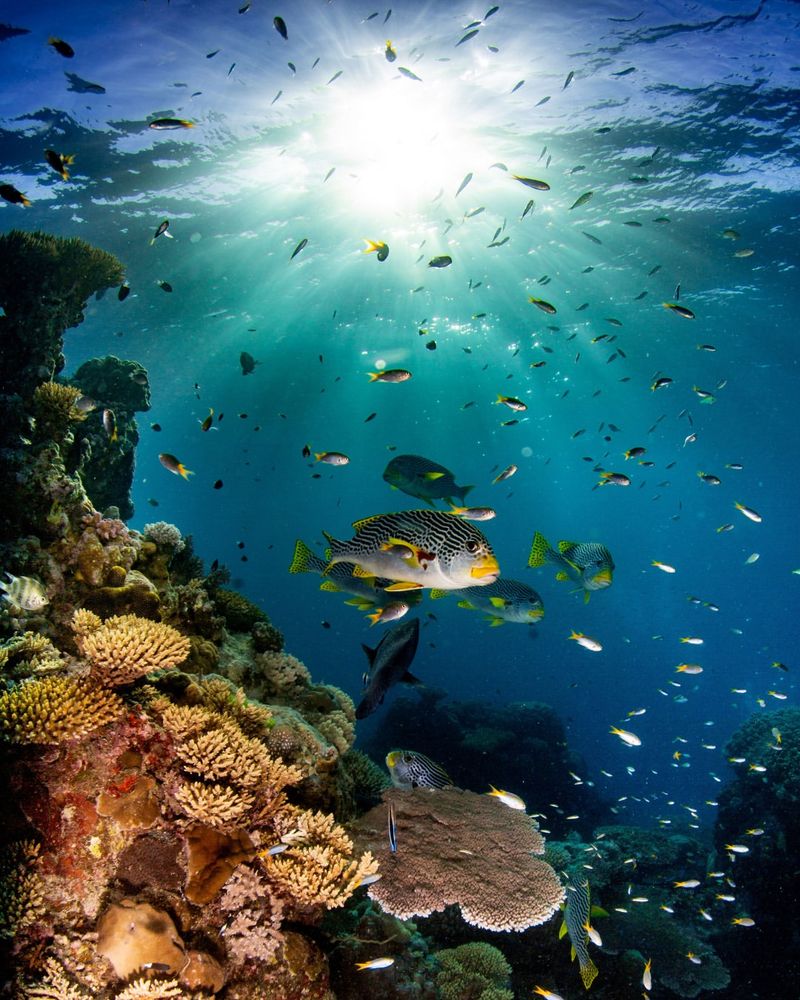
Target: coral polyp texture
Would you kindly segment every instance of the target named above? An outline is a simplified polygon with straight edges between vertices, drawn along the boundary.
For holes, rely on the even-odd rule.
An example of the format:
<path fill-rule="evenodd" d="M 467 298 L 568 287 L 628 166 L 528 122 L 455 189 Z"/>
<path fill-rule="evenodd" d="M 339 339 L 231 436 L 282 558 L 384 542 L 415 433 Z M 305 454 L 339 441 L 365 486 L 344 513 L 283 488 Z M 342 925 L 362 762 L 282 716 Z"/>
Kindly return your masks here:
<path fill-rule="evenodd" d="M 378 860 L 383 878 L 369 887 L 369 895 L 387 911 L 402 919 L 429 915 L 457 903 L 465 922 L 494 931 L 521 930 L 547 921 L 564 901 L 565 892 L 552 867 L 533 855 L 544 853 L 544 840 L 526 813 L 508 808 L 492 798 L 456 788 L 409 791 L 390 789 L 384 795 L 384 802 L 365 815 L 358 824 L 359 842 L 371 849 Z M 395 813 L 398 849 L 391 853 L 387 836 L 387 810 L 390 805 Z"/>
<path fill-rule="evenodd" d="M 92 674 L 98 683 L 112 687 L 127 684 L 152 671 L 172 668 L 185 661 L 190 649 L 190 641 L 170 626 L 133 615 L 113 616 L 102 623 L 96 616 L 90 616 L 85 612 L 80 612 L 72 619 L 76 644 L 81 654 L 91 665 Z"/>
<path fill-rule="evenodd" d="M 94 684 L 86 678 L 51 675 L 21 683 L 0 695 L 0 730 L 6 739 L 14 743 L 54 744 L 79 738 L 116 719 L 122 711 L 123 703 L 115 693 Z"/>

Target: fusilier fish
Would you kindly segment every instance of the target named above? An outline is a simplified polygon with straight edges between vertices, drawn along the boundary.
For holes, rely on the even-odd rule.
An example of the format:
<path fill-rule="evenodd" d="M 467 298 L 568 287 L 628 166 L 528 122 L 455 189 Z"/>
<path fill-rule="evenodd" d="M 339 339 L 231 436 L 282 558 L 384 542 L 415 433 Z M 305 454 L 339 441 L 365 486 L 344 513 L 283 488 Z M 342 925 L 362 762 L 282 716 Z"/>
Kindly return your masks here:
<path fill-rule="evenodd" d="M 474 488 L 470 485 L 458 486 L 455 481 L 453 473 L 443 466 L 419 455 L 400 455 L 390 460 L 383 474 L 383 479 L 393 487 L 409 495 L 423 500 L 434 508 L 433 500 L 445 500 L 452 505 L 454 497 L 458 497 L 463 503 L 468 493 Z"/>
<path fill-rule="evenodd" d="M 378 644 L 374 649 L 362 644 L 363 649 L 369 661 L 369 677 L 368 682 L 356 711 L 356 718 L 364 719 L 379 707 L 389 689 L 397 683 L 404 683 L 417 685 L 422 682 L 408 671 L 417 650 L 419 635 L 419 618 L 414 618 L 394 626 L 386 631 Z"/>
<path fill-rule="evenodd" d="M 2 599 L 6 601 L 13 611 L 22 611 L 35 612 L 40 610 L 49 603 L 43 585 L 33 577 L 17 577 L 7 572 L 8 582 L 0 580 L 0 591 L 2 591 Z"/>
<path fill-rule="evenodd" d="M 499 574 L 499 565 L 488 541 L 474 525 L 451 513 L 431 510 L 414 510 L 377 515 L 354 522 L 355 537 L 348 541 L 340 541 L 327 534 L 332 553 L 328 568 L 340 562 L 357 563 L 356 575 L 372 575 L 386 577 L 395 581 L 386 591 L 401 591 L 425 587 L 451 589 L 493 583 Z"/>
<path fill-rule="evenodd" d="M 528 562 L 529 567 L 536 568 L 549 562 L 558 568 L 556 579 L 562 580 L 574 579 L 584 591 L 584 601 L 588 602 L 590 592 L 610 586 L 613 580 L 614 563 L 610 553 L 606 547 L 596 542 L 574 542 L 562 540 L 558 542 L 558 551 L 553 550 L 542 533 L 536 532 L 534 538 Z"/>
<path fill-rule="evenodd" d="M 446 772 L 443 767 L 419 752 L 403 750 L 397 750 L 389 752 L 385 759 L 393 785 L 398 788 L 408 790 L 420 787 L 433 788 L 442 788 L 453 785 L 453 781 Z"/>

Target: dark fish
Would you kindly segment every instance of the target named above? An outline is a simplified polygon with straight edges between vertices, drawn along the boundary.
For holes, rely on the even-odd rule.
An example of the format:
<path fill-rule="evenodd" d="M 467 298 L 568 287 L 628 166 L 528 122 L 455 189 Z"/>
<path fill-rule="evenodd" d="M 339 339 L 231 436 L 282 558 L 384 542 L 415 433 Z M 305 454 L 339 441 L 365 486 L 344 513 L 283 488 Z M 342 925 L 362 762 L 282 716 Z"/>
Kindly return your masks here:
<path fill-rule="evenodd" d="M 19 204 L 26 207 L 30 206 L 31 202 L 27 197 L 10 184 L 0 184 L 0 197 L 13 204 Z"/>
<path fill-rule="evenodd" d="M 170 224 L 168 219 L 164 219 L 158 226 L 149 244 L 153 245 L 159 237 L 164 236 L 171 238 L 171 234 L 168 233 L 168 229 Z"/>
<path fill-rule="evenodd" d="M 339 70 L 328 80 L 326 86 L 332 83 L 336 80 L 342 75 L 343 71 Z"/>
<path fill-rule="evenodd" d="M 222 50 L 218 49 L 217 50 L 213 50 L 212 52 L 206 54 L 206 59 L 210 59 L 217 55 L 217 54 Z"/>
<path fill-rule="evenodd" d="M 384 54 L 387 61 L 391 63 L 395 62 L 397 57 L 396 51 L 392 45 L 391 40 L 387 40 Z"/>
<path fill-rule="evenodd" d="M 535 106 L 538 107 L 543 105 L 548 102 L 552 98 L 548 95 L 539 100 Z"/>
<path fill-rule="evenodd" d="M 583 235 L 587 237 L 590 241 L 597 245 L 601 245 L 602 241 L 598 238 L 592 234 L 585 232 L 587 231 L 582 231 Z"/>
<path fill-rule="evenodd" d="M 125 281 L 120 287 L 118 291 L 118 300 L 121 302 L 127 298 L 130 293 L 130 287 Z"/>
<path fill-rule="evenodd" d="M 426 343 L 425 347 L 430 351 L 435 351 L 437 348 L 437 344 L 435 340 L 431 340 Z"/>
<path fill-rule="evenodd" d="M 528 187 L 542 191 L 550 191 L 550 185 L 546 182 L 539 180 L 518 175 L 512 175 L 513 179 L 514 179 Z"/>
<path fill-rule="evenodd" d="M 46 160 L 53 170 L 59 174 L 63 180 L 69 180 L 69 172 L 67 168 L 74 162 L 74 155 L 65 155 L 57 152 L 51 149 L 46 149 L 45 154 Z"/>
<path fill-rule="evenodd" d="M 118 434 L 116 418 L 112 409 L 107 408 L 103 410 L 102 419 L 103 427 L 109 439 L 112 443 L 118 441 Z"/>
<path fill-rule="evenodd" d="M 297 245 L 294 250 L 290 258 L 290 260 L 295 258 L 308 244 L 308 238 L 303 238 Z"/>
<path fill-rule="evenodd" d="M 455 47 L 457 47 L 478 35 L 480 29 L 474 29 L 469 31 L 457 42 Z"/>
<path fill-rule="evenodd" d="M 523 86 L 525 82 L 525 80 L 524 79 L 517 82 L 510 93 L 513 94 Z"/>
<path fill-rule="evenodd" d="M 161 432 L 162 428 L 160 424 L 156 423 L 151 423 L 151 429 L 155 432 Z"/>
<path fill-rule="evenodd" d="M 69 84 L 68 89 L 73 92 L 80 93 L 105 94 L 107 90 L 100 85 L 83 79 L 74 73 L 64 72 Z"/>
<path fill-rule="evenodd" d="M 452 264 L 452 258 L 447 255 L 440 255 L 432 258 L 428 263 L 428 267 L 433 268 L 446 268 Z"/>
<path fill-rule="evenodd" d="M 245 375 L 252 373 L 255 367 L 259 362 L 256 361 L 252 355 L 245 351 L 240 353 L 240 365 L 242 370 L 242 374 Z"/>
<path fill-rule="evenodd" d="M 283 18 L 279 16 L 275 16 L 273 19 L 273 24 L 275 28 L 284 40 L 288 40 L 288 32 L 287 27 Z"/>
<path fill-rule="evenodd" d="M 459 186 L 455 196 L 456 198 L 463 191 L 473 178 L 473 173 L 469 171 L 466 175 Z"/>
<path fill-rule="evenodd" d="M 172 118 L 160 118 L 148 123 L 148 127 L 155 130 L 175 130 L 185 128 L 193 128 L 194 124 L 188 120 Z"/>
<path fill-rule="evenodd" d="M 214 482 L 213 487 L 216 490 L 221 489 L 223 486 L 223 482 L 220 478 Z"/>
<path fill-rule="evenodd" d="M 390 801 L 387 810 L 388 834 L 389 844 L 391 853 L 396 853 L 398 845 L 397 842 L 397 829 L 394 803 Z"/>
<path fill-rule="evenodd" d="M 377 647 L 372 649 L 364 644 L 362 646 L 369 662 L 370 677 L 361 701 L 356 710 L 356 718 L 362 719 L 374 712 L 383 701 L 386 693 L 393 685 L 399 682 L 419 685 L 420 681 L 408 671 L 417 650 L 419 635 L 419 619 L 415 618 L 394 626 L 385 633 Z"/>
<path fill-rule="evenodd" d="M 398 67 L 398 70 L 401 74 L 410 79 L 419 82 L 423 82 L 422 79 L 410 70 L 404 67 Z"/>
<path fill-rule="evenodd" d="M 164 280 L 158 280 L 157 283 L 161 289 L 165 292 L 170 293 L 174 290 L 170 283 Z"/>
<path fill-rule="evenodd" d="M 226 76 L 230 76 L 234 69 L 236 65 L 236 62 L 233 62 L 230 66 L 228 71 Z"/>
<path fill-rule="evenodd" d="M 562 90 L 564 90 L 569 86 L 572 81 L 574 77 L 574 71 L 570 71 L 567 76 L 563 85 Z"/>
<path fill-rule="evenodd" d="M 535 203 L 533 199 L 530 199 L 527 204 L 521 216 L 521 220 L 525 218 L 528 213 L 534 208 Z"/>
<path fill-rule="evenodd" d="M 73 58 L 75 54 L 74 49 L 66 42 L 61 39 L 51 36 L 48 40 L 48 44 L 60 55 L 65 58 Z"/>
<path fill-rule="evenodd" d="M 629 67 L 623 70 L 611 74 L 611 75 L 618 78 L 626 76 L 636 71 L 636 67 Z"/>
<path fill-rule="evenodd" d="M 14 37 L 30 33 L 30 29 L 20 28 L 4 23 L 0 23 L 0 43 Z"/>
<path fill-rule="evenodd" d="M 484 16 L 484 21 L 495 14 L 500 9 L 498 5 L 494 5 L 488 10 Z"/>

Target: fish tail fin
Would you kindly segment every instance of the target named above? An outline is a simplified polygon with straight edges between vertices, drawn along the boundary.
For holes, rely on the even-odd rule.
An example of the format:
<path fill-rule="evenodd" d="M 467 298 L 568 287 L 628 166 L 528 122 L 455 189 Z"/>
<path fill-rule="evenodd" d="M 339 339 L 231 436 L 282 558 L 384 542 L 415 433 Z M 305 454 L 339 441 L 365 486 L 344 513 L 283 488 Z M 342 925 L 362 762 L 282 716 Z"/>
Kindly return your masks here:
<path fill-rule="evenodd" d="M 325 568 L 322 562 L 309 547 L 299 538 L 295 544 L 292 560 L 288 572 L 293 574 L 314 571 L 320 571 Z"/>
<path fill-rule="evenodd" d="M 474 489 L 474 485 L 467 485 L 456 489 L 455 493 L 461 500 L 463 504 L 466 500 L 466 495 Z"/>
<path fill-rule="evenodd" d="M 590 989 L 590 988 L 598 974 L 599 970 L 592 960 L 589 957 L 585 963 L 581 963 L 580 974 L 583 984 L 586 990 Z"/>
<path fill-rule="evenodd" d="M 182 463 L 178 463 L 178 471 L 182 478 L 188 480 L 189 476 L 196 474 L 191 470 L 185 467 Z M 112 435 L 111 441 L 116 440 L 116 438 Z"/>
<path fill-rule="evenodd" d="M 378 251 L 381 247 L 381 244 L 366 238 L 364 238 L 364 242 L 368 246 L 361 252 L 367 254 Z"/>
<path fill-rule="evenodd" d="M 378 381 L 380 377 L 380 372 L 367 372 L 370 382 Z M 363 252 L 369 252 L 368 250 Z"/>
<path fill-rule="evenodd" d="M 433 600 L 437 600 L 448 596 L 449 591 L 439 588 L 432 588 L 429 593 L 430 598 Z"/>
<path fill-rule="evenodd" d="M 377 624 L 383 612 L 383 608 L 377 607 L 374 613 L 367 614 L 365 617 L 370 621 L 372 627 Z"/>
<path fill-rule="evenodd" d="M 537 531 L 534 536 L 528 562 L 528 566 L 532 568 L 537 568 L 543 566 L 549 560 L 552 550 L 547 540 L 541 533 Z"/>

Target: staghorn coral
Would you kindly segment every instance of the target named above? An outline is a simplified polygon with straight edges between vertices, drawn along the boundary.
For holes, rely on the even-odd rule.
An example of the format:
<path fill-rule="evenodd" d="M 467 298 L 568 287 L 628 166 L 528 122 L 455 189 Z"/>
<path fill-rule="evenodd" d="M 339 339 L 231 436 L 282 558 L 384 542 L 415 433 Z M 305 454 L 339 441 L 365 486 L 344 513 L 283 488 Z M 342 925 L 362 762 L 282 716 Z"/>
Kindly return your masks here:
<path fill-rule="evenodd" d="M 21 840 L 7 845 L 0 853 L 0 937 L 14 938 L 26 927 L 45 915 L 46 911 L 43 890 L 43 879 L 33 868 L 39 855 L 40 845 L 30 840 Z"/>
<path fill-rule="evenodd" d="M 36 421 L 36 437 L 42 441 L 49 440 L 61 444 L 71 429 L 71 425 L 85 420 L 88 414 L 77 407 L 76 403 L 82 394 L 80 390 L 71 386 L 63 385 L 51 381 L 42 383 L 33 392 L 33 410 Z"/>
<path fill-rule="evenodd" d="M 8 676 L 14 677 L 40 675 L 62 669 L 64 665 L 60 652 L 45 635 L 30 631 L 13 636 L 0 647 L 0 669 Z"/>
<path fill-rule="evenodd" d="M 245 734 L 252 736 L 262 736 L 272 728 L 273 722 L 272 714 L 268 708 L 249 699 L 241 688 L 237 688 L 221 677 L 201 678 L 187 689 L 186 696 L 190 700 L 205 706 L 214 711 L 232 718 Z"/>
<path fill-rule="evenodd" d="M 44 964 L 45 979 L 33 983 L 21 981 L 17 981 L 15 996 L 20 1000 L 92 1000 L 93 994 L 88 992 L 70 980 L 66 972 L 59 962 L 51 956 L 45 959 Z"/>
<path fill-rule="evenodd" d="M 132 615 L 114 616 L 96 628 L 86 628 L 86 615 L 77 620 L 73 619 L 73 628 L 79 652 L 91 663 L 92 675 L 98 683 L 113 687 L 129 683 L 152 671 L 169 669 L 184 661 L 190 649 L 190 641 L 170 626 Z"/>
<path fill-rule="evenodd" d="M 229 956 L 237 963 L 242 964 L 250 958 L 272 963 L 284 940 L 280 930 L 284 914 L 284 906 L 280 898 L 273 893 L 264 878 L 254 868 L 242 863 L 225 885 L 220 898 L 220 909 L 232 915 L 226 922 L 224 937 Z"/>
<path fill-rule="evenodd" d="M 414 916 L 425 916 L 457 903 L 466 922 L 491 930 L 521 930 L 548 921 L 564 898 L 564 890 L 551 867 L 532 855 L 544 853 L 544 842 L 530 816 L 507 807 L 489 797 L 454 788 L 438 790 L 424 789 L 409 791 L 390 789 L 384 795 L 384 803 L 369 812 L 357 825 L 364 835 L 358 840 L 374 851 L 385 877 L 369 887 L 369 895 L 386 910 L 404 919 Z M 386 837 L 388 803 L 395 809 L 398 842 L 403 849 L 391 854 Z"/>
<path fill-rule="evenodd" d="M 441 995 L 441 1000 L 513 1000 L 514 993 L 506 987 L 511 971 L 511 967 L 500 950 L 485 942 L 476 941 L 467 943 L 454 948 L 436 952 L 434 956 L 441 966 L 436 978 L 436 983 Z"/>
<path fill-rule="evenodd" d="M 106 689 L 94 685 L 87 679 L 68 676 L 51 675 L 43 678 L 25 682 L 0 695 L 0 731 L 7 740 L 18 743 L 54 744 L 78 738 L 116 719 L 122 711 L 123 703 L 117 695 Z"/>
<path fill-rule="evenodd" d="M 120 992 L 115 995 L 115 1000 L 171 1000 L 171 998 L 187 998 L 186 994 L 177 980 L 173 978 L 166 979 L 162 978 L 152 979 L 141 977 L 132 981 Z"/>
<path fill-rule="evenodd" d="M 217 783 L 209 785 L 199 781 L 186 781 L 178 787 L 174 793 L 174 798 L 179 807 L 190 820 L 200 822 L 213 827 L 220 827 L 232 824 L 242 819 L 254 804 L 254 796 L 250 793 Z"/>
<path fill-rule="evenodd" d="M 283 853 L 271 856 L 262 851 L 263 861 L 270 879 L 274 883 L 296 903 L 307 906 L 321 905 L 329 909 L 342 906 L 366 877 L 377 872 L 378 866 L 370 852 L 366 850 L 356 861 L 353 843 L 342 827 L 337 824 L 333 816 L 288 806 L 275 816 L 275 829 L 290 846 Z"/>

